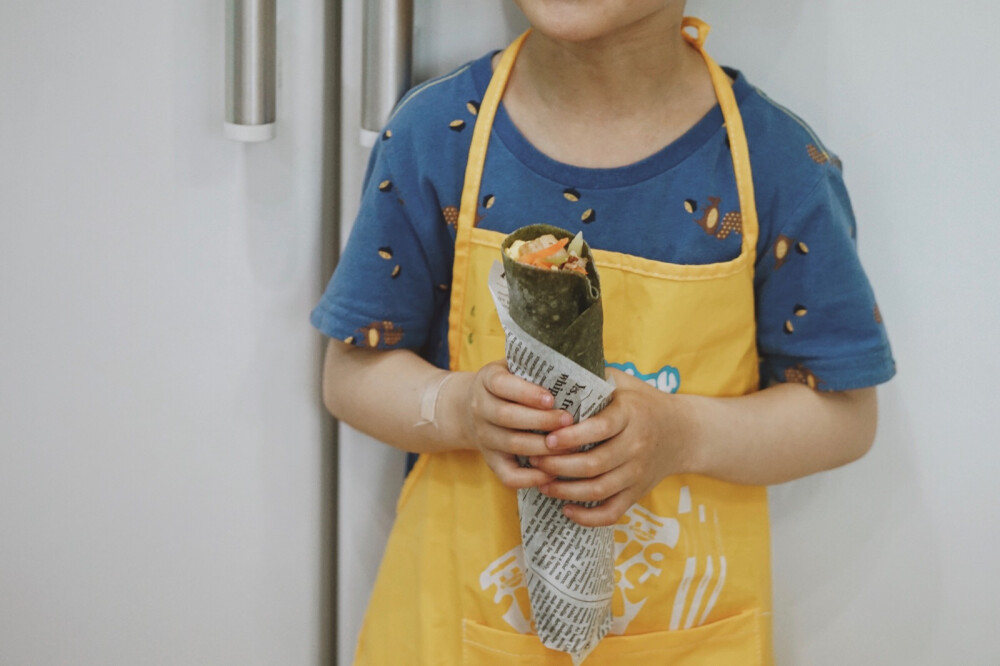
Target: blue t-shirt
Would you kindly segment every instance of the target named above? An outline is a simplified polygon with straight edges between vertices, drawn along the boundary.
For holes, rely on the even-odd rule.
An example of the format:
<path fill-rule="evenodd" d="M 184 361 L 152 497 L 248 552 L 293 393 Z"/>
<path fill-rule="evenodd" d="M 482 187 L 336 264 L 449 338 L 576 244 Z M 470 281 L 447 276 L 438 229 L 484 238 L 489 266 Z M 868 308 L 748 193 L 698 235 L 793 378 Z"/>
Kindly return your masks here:
<path fill-rule="evenodd" d="M 837 160 L 804 122 L 751 86 L 740 73 L 729 70 L 748 139 L 760 226 L 755 273 L 757 336 L 762 384 L 797 380 L 823 390 L 839 391 L 876 385 L 891 378 L 896 369 L 875 299 L 856 252 L 854 217 Z M 412 349 L 437 366 L 448 368 L 447 327 L 455 232 L 469 146 L 478 108 L 492 74 L 491 53 L 410 91 L 399 104 L 371 153 L 359 212 L 340 262 L 310 321 L 327 336 L 365 346 Z M 476 224 L 484 228 L 507 233 L 527 224 L 542 222 L 583 233 L 590 246 L 676 264 L 701 264 L 728 261 L 740 253 L 739 205 L 728 141 L 718 105 L 673 143 L 637 163 L 617 168 L 583 168 L 560 163 L 541 153 L 520 134 L 501 104 L 495 119 L 481 185 Z M 718 225 L 705 222 L 717 214 Z"/>

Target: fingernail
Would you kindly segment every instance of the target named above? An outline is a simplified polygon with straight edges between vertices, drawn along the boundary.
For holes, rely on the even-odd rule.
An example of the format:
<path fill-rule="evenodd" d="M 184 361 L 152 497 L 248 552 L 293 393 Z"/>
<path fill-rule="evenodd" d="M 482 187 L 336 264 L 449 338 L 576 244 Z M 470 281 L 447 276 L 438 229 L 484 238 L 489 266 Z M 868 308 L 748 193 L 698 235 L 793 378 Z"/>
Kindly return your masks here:
<path fill-rule="evenodd" d="M 553 434 L 549 434 L 545 440 L 546 446 L 550 449 L 556 448 L 557 444 L 557 437 Z"/>
<path fill-rule="evenodd" d="M 538 461 L 537 457 L 532 456 L 532 457 L 527 458 L 529 463 L 532 467 L 536 467 L 537 465 L 537 461 Z"/>
<path fill-rule="evenodd" d="M 552 406 L 554 403 L 554 399 L 552 395 L 546 392 L 541 398 L 541 402 L 542 406 L 547 408 Z"/>
<path fill-rule="evenodd" d="M 570 426 L 573 422 L 573 417 L 567 413 L 563 413 L 560 417 L 560 421 L 561 425 L 566 426 Z"/>
<path fill-rule="evenodd" d="M 549 491 L 549 485 L 547 484 L 542 484 L 544 485 L 539 486 L 539 492 L 543 494 L 547 495 Z"/>

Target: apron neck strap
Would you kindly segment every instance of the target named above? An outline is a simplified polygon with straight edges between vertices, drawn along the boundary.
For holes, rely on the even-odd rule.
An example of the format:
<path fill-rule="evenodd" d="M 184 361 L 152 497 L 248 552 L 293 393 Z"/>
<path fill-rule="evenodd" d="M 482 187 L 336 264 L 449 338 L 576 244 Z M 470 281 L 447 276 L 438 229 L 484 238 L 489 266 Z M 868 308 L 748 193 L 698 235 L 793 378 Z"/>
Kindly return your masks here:
<path fill-rule="evenodd" d="M 710 29 L 708 24 L 694 17 L 685 17 L 682 22 L 682 36 L 701 54 L 708 68 L 725 123 L 731 151 L 742 219 L 744 251 L 755 252 L 758 229 L 755 201 L 748 147 L 742 120 L 729 77 L 704 49 L 704 44 Z M 478 198 L 487 149 L 495 115 L 506 87 L 515 60 L 530 31 L 529 29 L 507 47 L 500 58 L 481 103 L 472 137 L 466 169 L 457 228 L 456 244 L 468 241 L 478 208 Z M 696 30 L 693 35 L 688 29 Z"/>
<path fill-rule="evenodd" d="M 458 370 L 460 352 L 463 342 L 461 338 L 462 320 L 465 310 L 465 301 L 468 291 L 467 277 L 470 258 L 471 237 L 477 211 L 480 186 L 488 144 L 496 112 L 505 89 L 517 54 L 530 31 L 526 31 L 503 52 L 481 102 L 474 128 L 468 157 L 457 225 L 449 317 L 448 343 L 449 349 L 449 364 L 452 371 Z"/>
<path fill-rule="evenodd" d="M 478 207 L 478 197 L 488 144 L 495 116 L 507 84 L 516 58 L 525 40 L 530 33 L 530 29 L 522 34 L 504 50 L 489 83 L 479 109 L 473 133 L 467 163 L 457 226 L 458 242 L 468 235 L 475 222 L 475 217 Z"/>
<path fill-rule="evenodd" d="M 711 28 L 708 24 L 696 17 L 685 17 L 682 21 L 682 35 L 702 56 L 707 66 L 724 120 L 730 146 L 741 213 L 743 232 L 743 251 L 755 253 L 758 230 L 758 223 L 748 146 L 742 119 L 728 75 L 708 54 L 703 45 Z M 690 33 L 688 28 L 693 28 L 697 34 Z"/>

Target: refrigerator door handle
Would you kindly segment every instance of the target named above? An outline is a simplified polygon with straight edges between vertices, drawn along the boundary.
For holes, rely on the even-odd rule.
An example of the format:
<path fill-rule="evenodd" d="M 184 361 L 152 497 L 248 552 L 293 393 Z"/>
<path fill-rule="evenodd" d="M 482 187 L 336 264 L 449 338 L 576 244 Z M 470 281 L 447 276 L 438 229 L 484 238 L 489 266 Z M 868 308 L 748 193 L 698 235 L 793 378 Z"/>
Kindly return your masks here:
<path fill-rule="evenodd" d="M 384 126 L 397 102 L 411 85 L 412 65 L 413 0 L 365 0 L 363 10 L 364 15 L 361 129 L 377 132 Z"/>
<path fill-rule="evenodd" d="M 241 141 L 265 141 L 275 136 L 276 78 L 276 0 L 226 0 L 226 116 L 224 126 L 225 137 Z"/>

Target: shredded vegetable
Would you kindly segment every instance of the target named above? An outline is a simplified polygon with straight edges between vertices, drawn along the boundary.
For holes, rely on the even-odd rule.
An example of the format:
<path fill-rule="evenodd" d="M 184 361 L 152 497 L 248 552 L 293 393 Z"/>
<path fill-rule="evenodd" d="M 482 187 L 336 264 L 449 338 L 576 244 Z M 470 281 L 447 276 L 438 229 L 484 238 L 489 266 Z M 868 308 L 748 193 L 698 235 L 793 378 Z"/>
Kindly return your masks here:
<path fill-rule="evenodd" d="M 551 234 L 545 234 L 533 240 L 527 241 L 516 240 L 506 251 L 511 258 L 521 263 L 547 270 L 564 270 L 586 275 L 587 259 L 581 256 L 583 245 L 582 231 L 571 240 L 567 238 L 557 239 Z"/>

